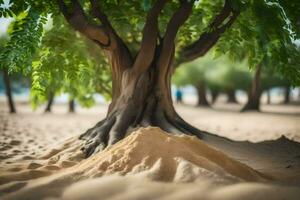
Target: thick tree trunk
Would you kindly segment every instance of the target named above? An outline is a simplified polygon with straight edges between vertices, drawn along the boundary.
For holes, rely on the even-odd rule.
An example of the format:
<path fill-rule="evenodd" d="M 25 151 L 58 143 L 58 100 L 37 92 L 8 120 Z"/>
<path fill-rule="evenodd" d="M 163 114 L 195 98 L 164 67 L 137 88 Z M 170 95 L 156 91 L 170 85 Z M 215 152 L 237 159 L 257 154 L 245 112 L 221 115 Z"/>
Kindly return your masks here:
<path fill-rule="evenodd" d="M 54 97 L 54 93 L 50 93 L 49 95 L 47 104 L 44 112 L 47 113 L 47 112 L 51 112 L 52 104 L 53 106 Z"/>
<path fill-rule="evenodd" d="M 121 75 L 114 78 L 113 84 L 123 83 L 119 87 L 118 94 L 112 94 L 113 98 L 108 110 L 107 117 L 85 133 L 79 138 L 87 141 L 83 149 L 86 155 L 87 156 L 104 148 L 109 145 L 113 144 L 124 138 L 126 134 L 139 127 L 156 126 L 168 132 L 176 134 L 192 134 L 200 137 L 201 132 L 184 121 L 176 112 L 173 106 L 171 95 L 171 88 L 170 83 L 172 71 L 171 65 L 168 68 L 165 74 L 159 73 L 157 68 L 155 66 L 151 66 L 148 70 L 140 74 L 136 74 L 131 69 L 127 70 Z M 116 88 L 115 84 L 112 88 Z"/>
<path fill-rule="evenodd" d="M 75 100 L 73 99 L 72 98 L 69 102 L 69 113 L 74 113 L 75 111 Z"/>
<path fill-rule="evenodd" d="M 260 83 L 261 67 L 263 66 L 259 65 L 258 66 L 256 70 L 254 78 L 252 82 L 251 88 L 248 94 L 248 100 L 246 104 L 242 110 L 243 111 L 259 111 L 260 107 L 260 99 L 262 91 L 261 92 Z"/>
<path fill-rule="evenodd" d="M 226 90 L 227 98 L 227 103 L 238 103 L 237 99 L 236 101 L 235 91 L 233 90 L 228 90 L 227 92 Z"/>
<path fill-rule="evenodd" d="M 16 110 L 12 94 L 12 90 L 9 77 L 8 71 L 9 70 L 5 69 L 3 71 L 3 76 L 5 88 L 8 104 L 10 113 L 16 113 Z"/>
<path fill-rule="evenodd" d="M 286 86 L 285 89 L 284 98 L 284 102 L 282 103 L 286 104 L 290 103 L 290 94 L 291 90 L 290 86 Z"/>
<path fill-rule="evenodd" d="M 202 82 L 200 83 L 196 86 L 198 98 L 198 101 L 197 106 L 201 106 L 208 107 L 209 105 L 206 95 L 207 94 L 206 90 L 205 83 Z"/>

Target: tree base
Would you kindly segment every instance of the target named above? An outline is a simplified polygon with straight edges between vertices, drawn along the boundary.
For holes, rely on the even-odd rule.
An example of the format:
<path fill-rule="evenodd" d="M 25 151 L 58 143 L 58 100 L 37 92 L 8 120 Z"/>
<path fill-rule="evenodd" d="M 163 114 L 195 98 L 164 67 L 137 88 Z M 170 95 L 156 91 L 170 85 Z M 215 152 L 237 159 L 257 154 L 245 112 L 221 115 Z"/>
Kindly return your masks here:
<path fill-rule="evenodd" d="M 107 147 L 116 143 L 124 138 L 134 130 L 138 128 L 143 127 L 153 126 L 158 127 L 167 132 L 175 134 L 182 134 L 193 135 L 201 139 L 203 132 L 194 127 L 186 122 L 177 114 L 173 117 L 168 116 L 162 112 L 156 112 L 152 118 L 149 117 L 146 121 L 145 118 L 138 123 L 136 123 L 138 119 L 132 120 L 128 120 L 130 117 L 130 115 L 126 115 L 127 119 L 120 120 L 120 115 L 124 116 L 125 112 L 118 115 L 113 115 L 104 119 L 91 128 L 81 135 L 79 139 L 85 140 L 85 144 L 81 150 L 83 151 L 86 157 L 103 150 Z"/>
<path fill-rule="evenodd" d="M 246 104 L 242 109 L 241 112 L 254 111 L 255 111 L 259 112 L 260 110 L 260 109 L 259 105 L 250 104 Z"/>

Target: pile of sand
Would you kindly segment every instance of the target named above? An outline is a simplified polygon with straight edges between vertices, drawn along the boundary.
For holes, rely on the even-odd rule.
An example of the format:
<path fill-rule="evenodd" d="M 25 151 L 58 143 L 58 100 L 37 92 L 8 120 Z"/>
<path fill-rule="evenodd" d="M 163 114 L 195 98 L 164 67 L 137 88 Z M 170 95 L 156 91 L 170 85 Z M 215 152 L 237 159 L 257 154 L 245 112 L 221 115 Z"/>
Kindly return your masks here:
<path fill-rule="evenodd" d="M 139 129 L 120 142 L 85 160 L 80 151 L 81 143 L 75 139 L 71 139 L 57 148 L 38 158 L 17 164 L 13 168 L 9 168 L 0 175 L 0 192 L 4 195 L 4 199 L 90 199 L 154 199 L 160 197 L 160 199 L 197 199 L 201 197 L 208 199 L 240 199 L 254 192 L 258 199 L 268 193 L 280 198 L 288 196 L 290 200 L 300 195 L 300 188 L 276 186 L 267 184 L 271 179 L 257 171 L 229 157 L 220 151 L 211 147 L 195 137 L 169 134 L 158 128 L 150 127 Z M 244 183 L 249 181 L 257 183 Z"/>

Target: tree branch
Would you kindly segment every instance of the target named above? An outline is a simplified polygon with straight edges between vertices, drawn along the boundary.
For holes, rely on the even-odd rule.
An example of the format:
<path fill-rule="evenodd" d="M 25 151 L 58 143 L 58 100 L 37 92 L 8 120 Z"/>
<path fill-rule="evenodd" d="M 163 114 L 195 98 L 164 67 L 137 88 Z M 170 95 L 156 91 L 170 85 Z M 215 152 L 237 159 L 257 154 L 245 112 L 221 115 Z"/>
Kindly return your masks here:
<path fill-rule="evenodd" d="M 90 1 L 92 8 L 92 15 L 96 17 L 100 20 L 102 24 L 113 29 L 110 22 L 109 21 L 107 17 L 102 11 L 97 0 L 90 0 Z"/>
<path fill-rule="evenodd" d="M 175 43 L 174 43 L 177 33 L 179 29 L 188 18 L 191 12 L 193 5 L 193 1 L 182 0 L 180 8 L 174 13 L 167 26 L 165 34 L 163 40 L 162 50 L 157 64 L 161 74 L 165 74 L 169 65 L 173 52 L 175 48 Z"/>
<path fill-rule="evenodd" d="M 72 0 L 72 9 L 68 9 L 68 8 L 65 3 L 64 0 L 57 0 L 60 9 L 66 19 L 71 26 L 76 30 L 80 32 L 90 39 L 97 43 L 98 44 L 102 47 L 108 47 L 110 44 L 110 39 L 107 33 L 102 26 L 99 26 L 89 23 L 83 10 L 80 4 L 77 0 Z"/>
<path fill-rule="evenodd" d="M 225 0 L 225 3 L 222 9 L 219 14 L 215 17 L 213 21 L 209 26 L 209 31 L 202 33 L 198 40 L 197 40 L 192 44 L 184 48 L 180 54 L 182 57 L 179 61 L 178 65 L 179 64 L 183 62 L 191 61 L 197 58 L 205 55 L 217 42 L 221 36 L 233 23 L 236 19 L 239 14 L 239 12 L 233 10 L 229 2 L 229 0 Z M 229 20 L 226 22 L 227 18 Z"/>
<path fill-rule="evenodd" d="M 147 69 L 150 65 L 151 64 L 154 57 L 155 51 L 155 49 L 157 45 L 157 38 L 159 33 L 158 22 L 158 17 L 166 2 L 166 0 L 157 0 L 152 8 L 149 12 L 147 16 L 145 25 L 143 31 L 143 36 L 141 44 L 141 47 L 139 52 L 134 63 L 133 68 L 134 73 L 141 73 Z"/>
<path fill-rule="evenodd" d="M 112 48 L 119 48 L 126 57 L 128 57 L 130 65 L 132 65 L 133 59 L 131 53 L 129 49 L 125 43 L 122 39 L 117 33 L 113 27 L 108 19 L 108 17 L 103 13 L 97 0 L 90 0 L 90 1 L 92 8 L 92 15 L 99 19 L 102 24 L 108 32 L 110 37 L 111 41 Z"/>

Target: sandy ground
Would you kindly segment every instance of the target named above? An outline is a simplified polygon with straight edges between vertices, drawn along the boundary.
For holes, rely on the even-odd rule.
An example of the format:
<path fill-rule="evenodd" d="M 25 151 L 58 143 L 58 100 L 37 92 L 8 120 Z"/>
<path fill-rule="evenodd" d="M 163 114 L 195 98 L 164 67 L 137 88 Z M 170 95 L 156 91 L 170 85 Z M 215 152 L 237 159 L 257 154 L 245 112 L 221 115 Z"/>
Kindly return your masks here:
<path fill-rule="evenodd" d="M 73 137 L 82 133 L 105 116 L 107 105 L 99 105 L 89 110 L 78 109 L 77 114 L 68 114 L 64 105 L 55 105 L 52 114 L 43 114 L 42 109 L 33 112 L 28 104 L 20 103 L 17 106 L 19 114 L 13 115 L 7 114 L 5 103 L 0 102 L 0 195 L 7 199 L 138 199 L 265 199 L 267 194 L 269 199 L 300 199 L 300 145 L 295 142 L 300 142 L 300 105 L 264 105 L 261 112 L 239 113 L 240 105 L 218 103 L 213 109 L 182 105 L 176 105 L 176 109 L 186 121 L 203 130 L 238 141 L 250 141 L 256 143 L 242 142 L 234 142 L 211 135 L 204 136 L 204 143 L 197 139 L 186 137 L 169 136 L 156 129 L 143 130 L 129 137 L 123 142 L 96 155 L 90 159 L 84 160 L 79 149 L 81 144 Z"/>

